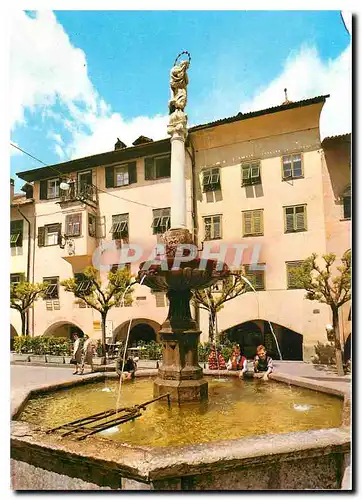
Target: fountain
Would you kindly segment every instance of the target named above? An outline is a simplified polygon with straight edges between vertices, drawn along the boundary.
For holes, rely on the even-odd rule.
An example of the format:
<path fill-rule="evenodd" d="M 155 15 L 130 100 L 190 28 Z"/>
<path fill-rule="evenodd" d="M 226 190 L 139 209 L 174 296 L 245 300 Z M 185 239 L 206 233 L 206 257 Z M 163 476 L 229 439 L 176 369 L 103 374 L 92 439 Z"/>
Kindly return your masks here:
<path fill-rule="evenodd" d="M 174 66 L 171 71 L 171 88 L 172 96 L 169 102 L 169 123 L 167 131 L 171 138 L 171 188 L 172 192 L 171 227 L 164 235 L 165 258 L 156 263 L 141 263 L 138 279 L 155 291 L 166 291 L 169 302 L 169 310 L 167 318 L 163 324 L 159 333 L 163 349 L 163 361 L 154 384 L 154 397 L 170 392 L 172 400 L 183 401 L 191 401 L 208 399 L 208 382 L 204 379 L 202 368 L 198 365 L 197 348 L 201 332 L 192 318 L 190 308 L 191 290 L 206 288 L 227 274 L 227 266 L 223 265 L 221 271 L 217 270 L 219 262 L 212 260 L 204 261 L 193 254 L 191 246 L 195 248 L 193 238 L 186 225 L 185 143 L 187 135 L 187 116 L 184 110 L 187 102 L 187 87 L 188 81 L 187 70 L 190 64 L 190 56 L 188 52 L 183 52 L 176 58 Z M 186 60 L 178 62 L 183 53 L 187 56 Z"/>

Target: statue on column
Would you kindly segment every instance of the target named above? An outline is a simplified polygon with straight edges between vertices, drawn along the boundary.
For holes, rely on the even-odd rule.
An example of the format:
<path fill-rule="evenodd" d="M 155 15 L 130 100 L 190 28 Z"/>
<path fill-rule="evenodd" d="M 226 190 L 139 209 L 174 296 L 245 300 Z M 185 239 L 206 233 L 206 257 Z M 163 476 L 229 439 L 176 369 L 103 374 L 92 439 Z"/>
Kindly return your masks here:
<path fill-rule="evenodd" d="M 169 101 L 169 121 L 168 132 L 171 136 L 175 131 L 182 132 L 186 135 L 186 130 L 187 116 L 184 110 L 187 103 L 187 91 L 188 79 L 187 70 L 190 65 L 190 54 L 187 52 L 182 52 L 176 59 L 174 66 L 171 70 L 170 77 L 171 98 Z M 177 61 L 182 54 L 186 54 L 188 56 L 188 60 L 184 60 L 179 63 Z"/>

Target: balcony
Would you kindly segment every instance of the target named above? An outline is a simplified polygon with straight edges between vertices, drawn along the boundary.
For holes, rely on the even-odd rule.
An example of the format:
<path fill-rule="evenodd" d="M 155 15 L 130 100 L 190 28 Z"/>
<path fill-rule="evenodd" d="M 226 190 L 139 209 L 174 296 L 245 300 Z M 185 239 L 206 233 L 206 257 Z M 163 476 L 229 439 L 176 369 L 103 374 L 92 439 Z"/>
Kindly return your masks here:
<path fill-rule="evenodd" d="M 96 206 L 98 202 L 98 192 L 97 187 L 92 184 L 88 184 L 84 182 L 75 181 L 69 183 L 70 188 L 67 190 L 60 190 L 60 204 L 77 202 L 84 203 L 91 206 Z"/>

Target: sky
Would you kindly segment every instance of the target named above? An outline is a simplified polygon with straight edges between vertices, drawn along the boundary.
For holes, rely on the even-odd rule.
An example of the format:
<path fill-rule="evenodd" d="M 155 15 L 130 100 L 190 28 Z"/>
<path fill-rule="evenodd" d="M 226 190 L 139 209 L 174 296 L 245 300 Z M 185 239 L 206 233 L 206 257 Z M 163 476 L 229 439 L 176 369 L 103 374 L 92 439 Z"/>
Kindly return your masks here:
<path fill-rule="evenodd" d="M 27 11 L 17 10 L 12 12 L 10 31 L 10 85 L 9 102 L 11 126 L 10 141 L 46 164 L 56 164 L 73 159 L 113 150 L 118 137 L 129 146 L 142 134 L 155 140 L 167 137 L 167 104 L 170 96 L 169 73 L 177 54 L 186 49 L 191 53 L 187 110 L 189 127 L 248 111 L 254 111 L 281 104 L 284 100 L 284 87 L 288 89 L 288 99 L 294 101 L 324 94 L 331 95 L 323 109 L 320 124 L 322 138 L 351 131 L 351 39 L 338 11 L 45 11 Z M 40 163 L 10 146 L 10 175 L 15 178 L 17 192 L 24 183 L 14 173 L 41 167 Z"/>

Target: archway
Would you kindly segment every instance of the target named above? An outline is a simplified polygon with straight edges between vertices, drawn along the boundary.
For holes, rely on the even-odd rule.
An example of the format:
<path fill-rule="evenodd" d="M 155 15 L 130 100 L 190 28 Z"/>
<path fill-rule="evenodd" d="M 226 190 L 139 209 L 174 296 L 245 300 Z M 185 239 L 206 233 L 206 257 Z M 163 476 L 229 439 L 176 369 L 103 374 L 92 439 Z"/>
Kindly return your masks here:
<path fill-rule="evenodd" d="M 14 338 L 18 336 L 16 330 L 12 324 L 10 324 L 10 351 L 13 351 L 14 349 Z"/>
<path fill-rule="evenodd" d="M 144 342 L 158 341 L 158 333 L 161 327 L 157 322 L 149 319 L 143 318 L 136 318 L 132 320 L 130 333 L 129 344 L 128 342 L 129 347 L 136 347 L 140 340 Z M 126 321 L 117 327 L 113 332 L 112 343 L 116 343 L 117 341 L 121 341 L 126 339 L 127 334 L 129 326 L 129 321 Z"/>
<path fill-rule="evenodd" d="M 251 358 L 255 356 L 256 352 L 256 347 L 261 344 L 265 346 L 269 354 L 275 359 L 279 359 L 279 356 L 276 342 L 274 338 L 273 331 L 277 339 L 283 360 L 303 360 L 303 336 L 300 334 L 281 325 L 272 322 L 270 327 L 269 322 L 264 320 L 253 320 L 232 327 L 222 333 L 225 338 L 232 342 L 238 343 L 247 358 Z"/>
<path fill-rule="evenodd" d="M 73 335 L 76 334 L 80 337 L 84 337 L 84 333 L 79 327 L 72 323 L 64 321 L 58 322 L 48 327 L 46 331 L 44 332 L 43 336 L 59 337 L 63 337 L 67 338 L 72 339 Z"/>

